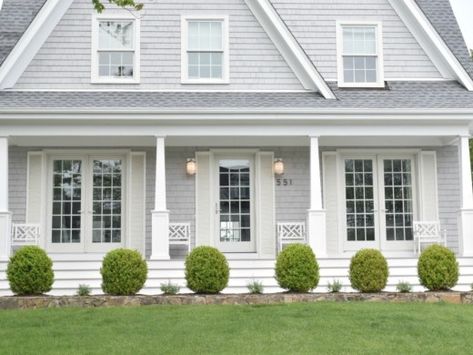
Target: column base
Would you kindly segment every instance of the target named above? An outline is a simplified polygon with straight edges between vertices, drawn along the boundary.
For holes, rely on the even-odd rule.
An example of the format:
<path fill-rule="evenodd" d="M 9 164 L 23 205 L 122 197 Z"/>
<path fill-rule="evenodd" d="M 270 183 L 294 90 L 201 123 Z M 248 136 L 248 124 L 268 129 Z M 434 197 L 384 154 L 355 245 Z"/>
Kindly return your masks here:
<path fill-rule="evenodd" d="M 0 261 L 8 261 L 11 253 L 11 212 L 0 212 Z"/>
<path fill-rule="evenodd" d="M 169 211 L 165 210 L 166 211 L 152 211 L 152 248 L 150 260 L 170 260 L 169 247 Z"/>
<path fill-rule="evenodd" d="M 473 209 L 460 209 L 458 216 L 459 228 L 459 232 L 460 252 L 462 256 L 473 256 Z"/>
<path fill-rule="evenodd" d="M 308 244 L 310 245 L 317 257 L 327 257 L 327 251 L 326 228 L 326 210 L 307 210 L 307 230 Z"/>

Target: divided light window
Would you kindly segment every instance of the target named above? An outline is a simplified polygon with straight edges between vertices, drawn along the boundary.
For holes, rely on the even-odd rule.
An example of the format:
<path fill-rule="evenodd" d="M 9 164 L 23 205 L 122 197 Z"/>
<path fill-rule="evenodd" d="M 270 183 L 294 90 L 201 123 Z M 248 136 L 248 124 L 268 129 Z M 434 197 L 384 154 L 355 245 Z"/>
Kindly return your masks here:
<path fill-rule="evenodd" d="M 338 33 L 338 61 L 339 65 L 338 72 L 338 76 L 339 86 L 358 87 L 380 87 L 384 86 L 382 54 L 381 28 L 381 24 L 339 24 Z"/>
<path fill-rule="evenodd" d="M 228 58 L 227 19 L 224 17 L 220 18 L 183 18 L 183 41 L 185 50 L 182 54 L 183 58 L 182 79 L 183 83 L 226 83 L 228 79 Z"/>
<path fill-rule="evenodd" d="M 97 18 L 94 24 L 93 39 L 92 81 L 98 83 L 136 83 L 139 79 L 139 23 L 137 19 L 124 17 L 115 19 L 105 18 Z"/>

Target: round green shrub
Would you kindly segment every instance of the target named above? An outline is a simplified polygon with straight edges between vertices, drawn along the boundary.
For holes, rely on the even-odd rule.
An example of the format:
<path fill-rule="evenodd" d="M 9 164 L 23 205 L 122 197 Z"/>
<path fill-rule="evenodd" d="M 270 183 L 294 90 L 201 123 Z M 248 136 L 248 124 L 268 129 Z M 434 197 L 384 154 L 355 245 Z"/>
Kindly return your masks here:
<path fill-rule="evenodd" d="M 218 293 L 224 289 L 227 285 L 229 280 L 229 268 L 228 263 L 224 255 L 219 251 L 212 247 L 202 246 L 194 249 L 191 252 L 187 257 L 185 263 L 185 275 L 188 288 L 197 293 L 212 294 Z"/>
<path fill-rule="evenodd" d="M 455 286 L 459 277 L 459 267 L 453 252 L 447 248 L 439 245 L 432 245 L 424 250 L 419 258 L 417 267 L 420 282 L 423 286 L 432 291 L 448 290 Z"/>
<path fill-rule="evenodd" d="M 142 289 L 147 279 L 147 266 L 146 262 L 138 251 L 127 249 L 115 249 L 117 250 L 110 251 L 104 258 L 101 270 L 102 280 L 102 289 L 106 294 L 115 295 L 134 295 Z"/>
<path fill-rule="evenodd" d="M 359 251 L 352 257 L 350 265 L 349 276 L 352 288 L 364 293 L 374 293 L 379 292 L 386 287 L 389 272 L 387 262 L 386 260 L 380 251 L 373 249 L 364 249 Z"/>
<path fill-rule="evenodd" d="M 25 246 L 18 250 L 10 259 L 7 269 L 7 276 L 12 292 L 18 295 L 39 295 L 50 291 L 54 280 L 54 274 L 52 268 L 52 261 L 41 248 L 34 246 Z"/>
<path fill-rule="evenodd" d="M 307 292 L 317 287 L 319 280 L 319 267 L 314 254 L 312 250 L 309 246 L 301 244 L 292 244 L 288 246 L 278 255 L 276 263 L 276 279 L 281 288 L 286 289 L 292 292 Z"/>

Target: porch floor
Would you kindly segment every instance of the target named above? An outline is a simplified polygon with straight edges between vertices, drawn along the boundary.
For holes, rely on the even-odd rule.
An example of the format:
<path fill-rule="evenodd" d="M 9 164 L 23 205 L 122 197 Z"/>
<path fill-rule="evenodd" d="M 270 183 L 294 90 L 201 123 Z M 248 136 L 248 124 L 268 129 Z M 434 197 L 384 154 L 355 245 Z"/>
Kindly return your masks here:
<path fill-rule="evenodd" d="M 50 295 L 71 295 L 75 294 L 80 284 L 86 284 L 90 286 L 93 294 L 102 294 L 100 268 L 103 257 L 91 255 L 73 258 L 69 255 L 57 255 L 53 257 L 54 263 L 55 281 Z M 242 259 L 240 260 L 229 260 L 230 270 L 230 279 L 228 287 L 222 293 L 247 293 L 247 284 L 253 280 L 262 281 L 265 293 L 282 292 L 274 278 L 275 259 Z M 171 260 L 169 261 L 148 261 L 148 279 L 141 294 L 160 294 L 160 284 L 170 282 L 180 285 L 182 294 L 192 292 L 185 287 L 186 283 L 184 275 L 184 260 Z M 315 292 L 327 292 L 327 283 L 338 279 L 343 285 L 342 291 L 352 292 L 348 276 L 350 258 L 325 258 L 318 259 L 321 278 Z M 421 291 L 425 290 L 419 284 L 417 273 L 417 258 L 387 258 L 390 274 L 386 291 L 395 291 L 397 284 L 401 281 L 409 282 L 413 287 L 413 291 Z M 467 258 L 458 258 L 460 269 L 460 275 L 459 283 L 454 289 L 458 291 L 469 291 L 473 282 L 473 257 Z M 0 262 L 0 296 L 11 295 L 6 274 L 7 262 Z"/>

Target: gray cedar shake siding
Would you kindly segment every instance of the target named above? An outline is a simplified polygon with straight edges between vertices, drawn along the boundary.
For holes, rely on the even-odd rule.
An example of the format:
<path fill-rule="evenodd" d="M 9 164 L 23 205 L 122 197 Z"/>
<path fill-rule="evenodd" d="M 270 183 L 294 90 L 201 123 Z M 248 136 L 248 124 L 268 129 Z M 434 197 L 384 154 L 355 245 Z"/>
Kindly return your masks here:
<path fill-rule="evenodd" d="M 285 178 L 292 179 L 293 185 L 285 187 L 275 186 L 276 200 L 276 221 L 306 221 L 306 212 L 309 207 L 310 188 L 309 183 L 309 150 L 305 147 L 285 147 L 283 148 L 264 148 L 274 152 L 275 156 L 283 158 L 285 162 Z M 187 176 L 185 170 L 185 159 L 194 156 L 196 149 L 175 147 L 166 149 L 167 199 L 171 222 L 191 222 L 192 235 L 194 239 L 195 221 L 195 178 Z M 433 150 L 437 151 L 438 194 L 440 218 L 441 223 L 448 231 L 448 246 L 458 252 L 457 213 L 460 207 L 459 172 L 458 148 L 454 145 L 434 148 L 422 148 L 426 150 Z M 11 147 L 9 152 L 10 164 L 9 177 L 10 209 L 13 214 L 13 223 L 25 223 L 27 152 L 37 148 Z M 150 256 L 151 244 L 151 219 L 150 212 L 154 206 L 155 152 L 149 148 L 133 148 L 137 151 L 145 151 L 147 155 L 146 198 L 146 255 Z M 172 256 L 183 255 L 184 249 L 172 250 Z M 321 147 L 322 152 L 335 149 Z M 327 235 L 329 239 L 338 237 L 334 235 Z"/>

